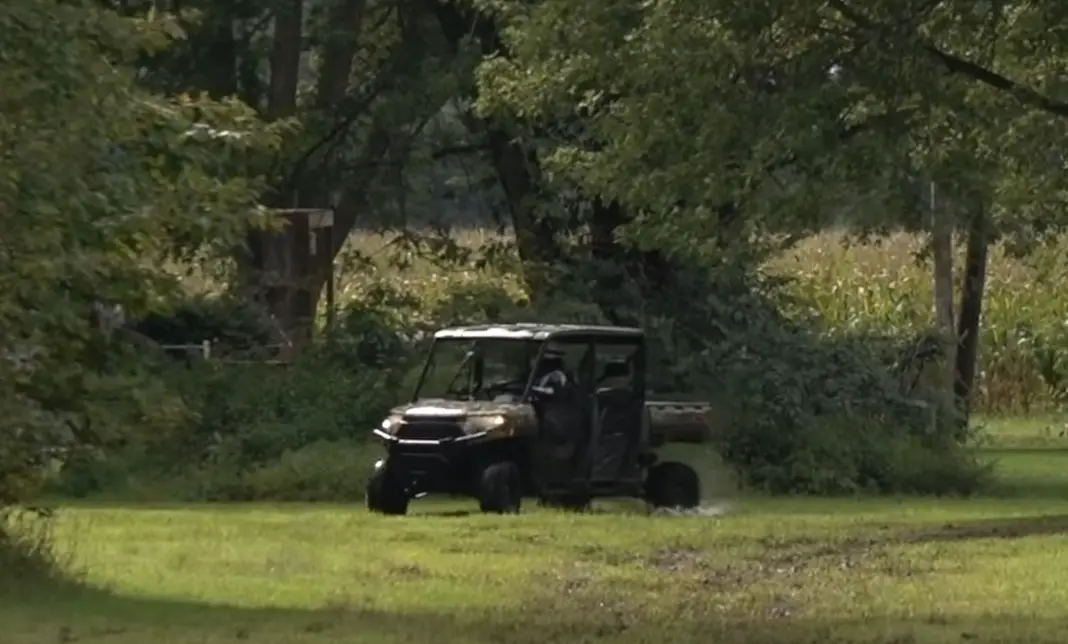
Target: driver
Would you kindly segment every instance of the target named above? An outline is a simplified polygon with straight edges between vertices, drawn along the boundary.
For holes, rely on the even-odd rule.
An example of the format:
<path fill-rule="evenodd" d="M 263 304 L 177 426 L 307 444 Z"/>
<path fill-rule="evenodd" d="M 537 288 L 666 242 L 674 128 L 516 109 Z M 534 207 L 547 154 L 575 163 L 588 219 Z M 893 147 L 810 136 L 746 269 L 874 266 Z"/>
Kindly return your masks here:
<path fill-rule="evenodd" d="M 549 393 L 554 393 L 567 386 L 571 381 L 566 368 L 563 353 L 553 349 L 548 349 L 540 360 L 530 366 L 533 371 L 533 387 Z M 513 392 L 505 392 L 493 397 L 494 402 L 518 402 L 521 396 Z"/>
<path fill-rule="evenodd" d="M 569 382 L 564 363 L 563 354 L 556 351 L 547 351 L 537 366 L 534 384 L 538 387 L 551 390 L 557 390 L 566 386 Z"/>

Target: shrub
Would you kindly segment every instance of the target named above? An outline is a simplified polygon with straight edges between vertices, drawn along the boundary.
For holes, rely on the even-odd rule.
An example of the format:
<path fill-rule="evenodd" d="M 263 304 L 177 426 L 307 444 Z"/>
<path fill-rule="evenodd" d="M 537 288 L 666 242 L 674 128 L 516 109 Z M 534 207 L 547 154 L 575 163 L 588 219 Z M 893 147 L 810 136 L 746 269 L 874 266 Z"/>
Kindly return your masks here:
<path fill-rule="evenodd" d="M 146 425 L 135 431 L 126 432 L 100 450 L 82 450 L 69 457 L 52 489 L 73 497 L 104 493 L 146 498 L 178 496 L 185 499 L 322 498 L 332 490 L 349 498 L 363 485 L 359 462 L 349 464 L 355 471 L 317 470 L 305 486 L 298 481 L 300 473 L 311 474 L 313 458 L 329 453 L 322 445 L 361 445 L 396 401 L 411 369 L 414 344 L 389 315 L 400 300 L 384 289 L 370 307 L 354 305 L 343 316 L 337 333 L 312 347 L 288 367 L 253 361 L 216 361 L 187 363 L 164 359 L 146 371 L 139 388 L 162 388 L 181 403 L 183 421 L 177 429 Z M 284 489 L 283 480 L 293 484 L 293 490 Z"/>
<path fill-rule="evenodd" d="M 169 310 L 150 314 L 132 324 L 132 329 L 158 343 L 171 345 L 194 344 L 209 341 L 224 352 L 235 350 L 247 351 L 251 348 L 271 344 L 273 335 L 271 325 L 260 310 L 239 297 L 197 294 L 185 299 Z"/>
<path fill-rule="evenodd" d="M 195 475 L 216 481 L 263 468 L 302 448 L 321 441 L 361 441 L 384 416 L 393 400 L 396 381 L 384 372 L 369 370 L 354 372 L 324 362 L 313 353 L 289 368 L 257 364 L 203 364 L 169 375 L 173 387 L 179 391 L 189 410 L 191 420 L 182 430 L 160 437 L 152 435 L 154 427 L 144 427 L 141 433 L 103 451 L 81 452 L 67 463 L 55 486 L 60 493 L 77 496 L 99 493 L 127 493 L 140 487 L 166 494 L 178 489 L 187 498 L 193 489 L 219 489 L 221 482 L 203 486 L 193 479 L 181 484 L 178 479 Z"/>
<path fill-rule="evenodd" d="M 251 468 L 237 477 L 229 490 L 204 490 L 204 498 L 251 499 L 267 499 L 283 501 L 357 501 L 362 499 L 367 481 L 372 471 L 376 449 L 364 441 L 340 440 L 336 441 L 318 441 L 302 447 L 284 452 L 279 458 L 269 463 Z"/>
<path fill-rule="evenodd" d="M 735 469 L 742 484 L 776 493 L 797 492 L 819 494 L 878 492 L 968 493 L 985 483 L 985 475 L 955 423 L 945 422 L 932 428 L 931 409 L 946 409 L 946 401 L 921 388 L 909 391 L 888 367 L 901 347 L 872 338 L 865 332 L 822 334 L 781 316 L 782 285 L 752 272 L 713 268 L 692 270 L 686 303 L 671 303 L 680 313 L 666 310 L 646 323 L 659 354 L 672 357 L 650 379 L 710 399 L 717 411 L 719 448 L 725 462 Z M 944 476 L 920 476 L 912 462 L 948 473 Z"/>
<path fill-rule="evenodd" d="M 795 323 L 827 335 L 850 334 L 885 340 L 888 345 L 900 349 L 925 333 L 931 324 L 932 285 L 929 265 L 917 260 L 925 239 L 906 233 L 891 235 L 878 244 L 848 244 L 845 235 L 831 232 L 809 238 L 790 250 L 765 261 L 766 272 L 786 279 L 784 298 L 776 298 L 776 306 Z M 1063 238 L 1050 245 L 1033 248 L 1026 258 L 1015 257 L 999 245 L 992 248 L 989 263 L 976 397 L 973 410 L 987 415 L 1058 411 L 1068 395 L 1068 306 L 1060 291 L 1068 270 Z M 401 251 L 389 252 L 389 237 L 366 235 L 354 237 L 352 244 L 380 259 L 374 271 L 346 277 L 343 301 L 361 300 L 369 285 L 389 284 L 410 298 L 411 305 L 400 311 L 405 324 L 425 329 L 449 317 L 443 304 L 462 289 L 496 289 L 518 304 L 526 303 L 518 276 L 507 263 L 476 269 L 475 262 L 444 264 L 409 255 L 404 271 L 393 265 Z M 708 336 L 710 319 L 705 318 L 703 333 L 696 318 L 706 307 L 698 307 L 689 320 L 674 320 L 687 312 L 686 300 L 701 299 L 710 288 L 700 275 L 693 274 L 673 293 L 658 293 L 646 303 L 631 301 L 627 317 L 654 326 L 677 325 Z M 594 319 L 592 303 L 604 299 L 588 287 L 557 295 L 555 301 L 500 314 L 502 318 Z M 469 321 L 494 317 L 497 305 L 480 306 L 449 319 Z M 482 231 L 459 234 L 462 243 L 472 246 L 501 240 Z M 573 267 L 570 273 L 592 282 L 595 278 Z M 471 302 L 468 296 L 455 296 L 459 302 Z M 727 303 L 740 291 L 730 291 Z"/>
<path fill-rule="evenodd" d="M 937 426 L 932 425 L 932 411 L 945 408 L 945 401 L 921 389 L 905 396 L 900 383 L 885 367 L 874 352 L 863 351 L 863 338 L 831 338 L 798 332 L 746 337 L 746 350 L 722 361 L 721 405 L 729 414 L 722 440 L 723 458 L 736 467 L 745 483 L 779 493 L 792 492 L 827 494 L 862 492 L 905 493 L 966 493 L 976 491 L 985 481 L 984 471 L 949 416 Z M 919 475 L 921 466 L 947 473 L 942 477 Z"/>

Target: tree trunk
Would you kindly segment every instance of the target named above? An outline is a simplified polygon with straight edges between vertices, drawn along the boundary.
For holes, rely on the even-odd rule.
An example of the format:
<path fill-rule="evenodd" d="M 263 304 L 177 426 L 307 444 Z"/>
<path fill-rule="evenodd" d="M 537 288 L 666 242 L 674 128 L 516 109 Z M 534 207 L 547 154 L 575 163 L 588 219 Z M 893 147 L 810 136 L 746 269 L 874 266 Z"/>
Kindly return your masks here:
<path fill-rule="evenodd" d="M 319 72 L 315 106 L 326 121 L 337 122 L 344 117 L 339 113 L 348 92 L 366 8 L 366 0 L 338 0 L 330 12 L 330 28 L 323 49 L 323 61 Z M 301 280 L 299 305 L 300 311 L 309 321 L 308 332 L 309 337 L 314 327 L 314 320 L 323 288 L 332 277 L 335 259 L 356 220 L 356 210 L 351 203 L 339 204 L 342 213 L 335 212 L 333 227 L 329 230 L 321 229 L 312 233 L 311 252 Z M 299 188 L 297 201 L 302 207 L 326 210 L 331 209 L 331 187 L 322 172 L 309 172 L 303 177 L 297 177 Z M 333 149 L 321 163 L 326 167 L 334 167 L 338 159 L 337 151 Z M 389 149 L 387 144 L 374 152 L 375 159 Z"/>
<path fill-rule="evenodd" d="M 551 290 L 553 266 L 559 257 L 554 228 L 551 221 L 539 215 L 537 211 L 538 201 L 538 181 L 536 160 L 500 126 L 484 124 L 489 143 L 491 159 L 507 202 L 516 237 L 517 251 L 523 267 L 524 277 L 534 300 Z"/>
<path fill-rule="evenodd" d="M 280 232 L 257 230 L 250 231 L 246 237 L 249 254 L 244 263 L 244 285 L 254 299 L 262 304 L 277 326 L 280 341 L 290 349 L 299 348 L 306 339 L 301 320 L 307 314 L 295 283 L 308 263 L 308 223 L 305 217 L 284 216 L 284 228 Z M 275 11 L 270 62 L 270 76 L 266 114 L 269 119 L 284 119 L 296 114 L 302 40 L 303 0 L 285 0 Z M 275 193 L 268 204 L 278 210 L 293 207 L 295 195 Z"/>
<path fill-rule="evenodd" d="M 973 392 L 978 360 L 982 305 L 984 297 L 989 245 L 989 228 L 988 215 L 983 207 L 972 213 L 967 233 L 964 277 L 959 308 L 958 332 L 959 344 L 956 355 L 954 389 L 956 400 L 966 426 L 974 396 Z"/>
<path fill-rule="evenodd" d="M 196 49 L 196 59 L 197 71 L 202 75 L 193 86 L 204 89 L 212 99 L 219 100 L 238 94 L 238 80 L 237 73 L 239 54 L 238 44 L 234 36 L 232 20 L 228 12 L 213 16 L 213 22 L 205 27 L 204 32 L 198 36 L 203 40 Z"/>
<path fill-rule="evenodd" d="M 293 116 L 296 111 L 297 102 L 296 95 L 298 86 L 302 43 L 303 0 L 287 0 L 275 11 L 274 24 L 270 62 L 270 76 L 267 112 L 269 118 L 278 119 Z"/>
<path fill-rule="evenodd" d="M 258 297 L 278 324 L 285 339 L 297 350 L 312 338 L 320 294 L 332 271 L 334 258 L 355 221 L 355 210 L 351 197 L 338 206 L 332 231 L 311 229 L 307 211 L 331 209 L 330 188 L 321 173 L 307 172 L 286 185 L 278 186 L 272 205 L 278 208 L 298 208 L 298 212 L 284 217 L 287 225 L 281 233 L 254 231 L 248 235 L 251 254 L 250 267 L 258 286 Z M 318 82 L 315 107 L 329 120 L 339 120 L 338 109 L 347 94 L 366 4 L 366 0 L 339 0 L 331 10 L 331 30 L 326 39 Z M 300 72 L 303 8 L 302 0 L 291 0 L 276 13 L 273 39 L 267 113 L 269 118 L 284 118 L 294 115 L 297 109 L 296 96 Z M 383 148 L 372 141 L 371 146 L 379 156 Z M 331 155 L 320 164 L 329 165 L 336 159 Z"/>
<path fill-rule="evenodd" d="M 366 8 L 367 0 L 338 0 L 331 12 L 331 29 L 327 35 L 323 50 L 323 60 L 320 71 L 316 95 L 317 106 L 324 111 L 335 111 L 347 94 Z"/>
<path fill-rule="evenodd" d="M 540 173 L 537 158 L 514 138 L 509 130 L 500 124 L 485 121 L 468 114 L 464 122 L 472 133 L 484 132 L 488 141 L 489 155 L 505 197 L 515 232 L 517 251 L 523 267 L 524 277 L 533 300 L 550 293 L 552 281 L 551 272 L 560 256 L 554 223 L 537 212 Z M 477 12 L 467 12 L 451 2 L 438 2 L 436 9 L 438 21 L 447 41 L 454 50 L 458 50 L 460 43 L 469 36 L 475 36 L 482 54 L 487 56 L 506 53 L 498 29 L 491 17 Z"/>
<path fill-rule="evenodd" d="M 659 250 L 643 250 L 620 243 L 616 238 L 616 231 L 631 220 L 630 213 L 616 201 L 605 203 L 600 197 L 591 201 L 590 229 L 591 235 L 591 258 L 598 262 L 612 265 L 615 270 L 599 272 L 598 287 L 601 308 L 610 321 L 617 324 L 640 325 L 642 320 L 623 316 L 613 307 L 612 295 L 621 291 L 624 279 L 628 277 L 638 285 L 642 298 L 646 301 L 656 301 L 675 288 L 676 266 Z"/>
<path fill-rule="evenodd" d="M 936 188 L 932 181 L 930 198 L 931 238 L 933 255 L 934 319 L 941 349 L 937 380 L 939 388 L 946 394 L 948 400 L 953 400 L 954 390 L 954 367 L 957 342 L 955 336 L 953 306 L 953 224 L 948 212 L 936 203 Z M 936 423 L 939 428 L 946 427 L 945 419 L 937 419 Z"/>
<path fill-rule="evenodd" d="M 295 192 L 294 201 L 300 208 L 333 210 L 333 228 L 328 234 L 316 235 L 314 250 L 300 276 L 300 307 L 308 321 L 313 320 L 320 296 L 332 272 L 334 261 L 361 215 L 369 209 L 372 189 L 388 159 L 402 160 L 429 119 L 442 108 L 442 103 L 421 103 L 406 125 L 412 127 L 398 127 L 395 114 L 378 115 L 370 125 L 365 141 L 354 159 L 347 155 L 346 170 L 338 167 L 341 161 L 335 142 L 347 135 L 365 109 L 348 104 L 350 84 L 367 6 L 366 0 L 337 0 L 330 15 L 334 28 L 327 36 L 323 48 L 323 60 L 319 75 L 314 108 L 330 133 L 312 149 L 319 153 L 312 164 L 297 163 L 287 191 Z M 391 53 L 401 63 L 380 83 L 379 91 L 396 90 L 410 75 L 423 73 L 423 64 L 429 52 L 423 32 L 407 34 L 401 48 Z M 421 24 L 427 9 L 420 4 L 408 8 L 412 13 L 399 19 L 406 24 Z M 342 188 L 334 205 L 332 194 L 338 187 Z"/>

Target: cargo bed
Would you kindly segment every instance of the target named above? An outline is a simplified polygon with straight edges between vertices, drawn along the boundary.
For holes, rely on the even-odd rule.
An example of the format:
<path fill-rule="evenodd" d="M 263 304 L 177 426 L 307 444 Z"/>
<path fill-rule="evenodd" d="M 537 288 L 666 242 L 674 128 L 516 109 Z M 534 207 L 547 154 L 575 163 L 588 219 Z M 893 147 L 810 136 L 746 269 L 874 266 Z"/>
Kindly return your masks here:
<path fill-rule="evenodd" d="M 651 444 L 658 445 L 665 443 L 704 443 L 713 437 L 712 419 L 712 408 L 709 403 L 697 401 L 667 401 L 654 400 L 645 402 L 649 418 Z"/>

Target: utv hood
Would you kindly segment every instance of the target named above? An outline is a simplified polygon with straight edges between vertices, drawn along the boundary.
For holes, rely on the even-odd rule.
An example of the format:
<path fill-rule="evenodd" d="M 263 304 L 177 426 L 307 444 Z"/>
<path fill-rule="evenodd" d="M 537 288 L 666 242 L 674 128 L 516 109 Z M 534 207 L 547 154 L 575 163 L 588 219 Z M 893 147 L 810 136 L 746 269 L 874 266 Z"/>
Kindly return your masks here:
<path fill-rule="evenodd" d="M 522 404 L 482 401 L 435 400 L 420 401 L 393 408 L 389 416 L 375 432 L 384 438 L 397 435 L 401 427 L 409 423 L 417 423 L 421 420 L 455 422 L 462 430 L 463 434 L 472 437 L 490 434 L 498 435 L 502 433 L 510 435 L 514 428 L 529 425 L 528 418 L 533 416 L 533 411 L 529 405 Z"/>
<path fill-rule="evenodd" d="M 525 406 L 521 404 L 481 401 L 424 400 L 418 402 L 396 407 L 391 410 L 391 415 L 398 415 L 408 419 L 431 418 L 452 419 L 462 419 L 468 416 L 503 414 L 512 414 Z"/>

